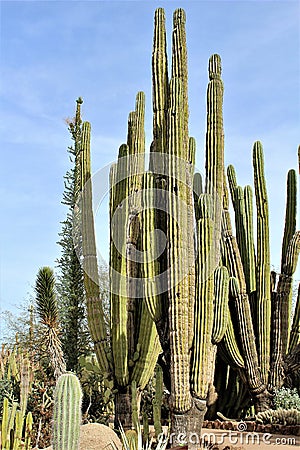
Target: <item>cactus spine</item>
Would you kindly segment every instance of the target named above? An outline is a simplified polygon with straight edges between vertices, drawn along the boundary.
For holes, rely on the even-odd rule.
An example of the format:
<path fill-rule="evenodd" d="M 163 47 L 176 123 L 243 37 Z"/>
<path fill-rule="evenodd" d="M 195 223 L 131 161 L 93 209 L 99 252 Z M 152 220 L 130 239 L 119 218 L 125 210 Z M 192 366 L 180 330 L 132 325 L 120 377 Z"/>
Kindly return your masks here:
<path fill-rule="evenodd" d="M 54 395 L 53 424 L 53 435 L 52 442 L 53 450 L 78 450 L 79 446 L 79 440 L 81 420 L 81 412 L 82 392 L 79 380 L 73 373 L 67 373 L 60 376 L 57 382 Z"/>

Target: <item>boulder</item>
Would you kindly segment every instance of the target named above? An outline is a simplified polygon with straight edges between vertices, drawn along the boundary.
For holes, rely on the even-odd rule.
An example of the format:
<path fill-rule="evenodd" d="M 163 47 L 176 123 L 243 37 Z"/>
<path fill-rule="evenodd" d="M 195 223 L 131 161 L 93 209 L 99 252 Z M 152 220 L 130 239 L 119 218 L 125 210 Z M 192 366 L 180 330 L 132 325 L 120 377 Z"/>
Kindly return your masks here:
<path fill-rule="evenodd" d="M 110 428 L 102 424 L 94 423 L 90 423 L 81 426 L 80 433 L 79 450 L 114 450 L 115 448 L 118 450 L 122 450 L 122 444 L 119 438 L 115 432 Z M 44 450 L 52 450 L 52 446 L 51 446 Z"/>

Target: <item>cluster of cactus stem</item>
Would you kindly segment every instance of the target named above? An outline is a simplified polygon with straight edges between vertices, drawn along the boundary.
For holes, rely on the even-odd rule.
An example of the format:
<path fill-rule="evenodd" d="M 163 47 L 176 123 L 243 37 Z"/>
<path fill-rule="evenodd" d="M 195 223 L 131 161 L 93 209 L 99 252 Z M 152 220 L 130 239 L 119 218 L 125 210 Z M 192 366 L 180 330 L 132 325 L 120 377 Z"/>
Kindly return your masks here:
<path fill-rule="evenodd" d="M 10 407 L 8 398 L 4 398 L 3 403 L 2 415 L 1 436 L 1 450 L 19 450 L 20 446 L 26 450 L 31 450 L 31 435 L 33 420 L 31 411 L 26 414 L 22 413 L 21 409 L 18 409 L 18 403 L 14 401 Z"/>
<path fill-rule="evenodd" d="M 0 380 L 5 379 L 18 383 L 20 387 L 20 397 L 19 402 L 12 398 L 4 397 L 2 408 L 1 435 L 1 443 L 0 447 L 4 450 L 19 450 L 22 443 L 24 450 L 31 450 L 31 434 L 33 422 L 32 412 L 26 412 L 28 399 L 30 393 L 32 388 L 33 372 L 32 363 L 28 355 L 15 348 L 11 351 L 2 346 L 0 357 Z"/>
<path fill-rule="evenodd" d="M 100 296 L 92 204 L 90 156 L 90 125 L 87 121 L 82 124 L 80 139 L 80 151 L 77 155 L 82 193 L 82 248 L 88 322 L 97 357 L 99 369 L 107 383 L 107 396 L 115 396 L 115 425 L 118 426 L 121 416 L 124 429 L 130 428 L 132 423 L 132 382 L 136 385 L 135 395 L 138 404 L 142 391 L 153 373 L 158 356 L 161 351 L 155 324 L 152 320 L 145 303 L 138 297 L 133 284 L 126 281 L 127 278 L 140 276 L 141 265 L 132 258 L 128 261 L 127 254 L 139 251 L 138 247 L 142 245 L 138 232 L 140 225 L 135 219 L 135 210 L 140 200 L 139 191 L 142 187 L 144 168 L 142 158 L 144 154 L 143 141 L 144 103 L 144 93 L 137 95 L 136 108 L 129 116 L 127 144 L 123 144 L 120 148 L 118 162 L 111 168 L 110 207 L 111 221 L 117 208 L 123 208 L 132 219 L 131 226 L 114 224 L 119 234 L 112 242 L 110 252 L 110 343 L 107 337 L 106 323 Z M 136 150 L 141 156 L 134 162 L 129 178 L 126 169 L 128 155 L 134 154 Z M 79 99 L 77 103 L 77 112 L 76 117 L 80 117 L 80 106 L 83 100 Z M 137 196 L 127 201 L 133 186 Z M 123 245 L 121 252 L 115 246 L 116 239 Z M 125 217 L 118 217 L 122 221 Z"/>
<path fill-rule="evenodd" d="M 110 301 L 111 341 L 108 340 L 99 288 L 92 200 L 90 156 L 90 124 L 86 121 L 81 127 L 79 160 L 82 195 L 82 243 L 88 318 L 100 370 L 113 384 L 116 395 L 116 417 L 124 419 L 126 428 L 132 417 L 130 394 L 133 389 L 137 404 L 139 394 L 152 374 L 158 357 L 170 398 L 172 432 L 199 432 L 207 406 L 216 409 L 216 389 L 222 402 L 222 390 L 228 394 L 231 386 L 237 386 L 235 400 L 242 404 L 251 397 L 257 412 L 269 407 L 272 390 L 281 386 L 284 381 L 282 375 L 287 353 L 293 352 L 299 344 L 299 296 L 293 323 L 290 323 L 292 278 L 299 254 L 300 236 L 296 229 L 296 175 L 294 169 L 288 173 L 286 215 L 282 251 L 281 273 L 277 281 L 270 268 L 269 217 L 262 144 L 256 141 L 253 148 L 253 164 L 257 225 L 257 235 L 255 243 L 253 220 L 253 188 L 238 186 L 233 166 L 229 166 L 226 174 L 224 162 L 223 87 L 220 55 L 213 54 L 209 60 L 209 80 L 207 92 L 207 115 L 204 187 L 199 173 L 194 174 L 196 144 L 188 129 L 188 86 L 185 14 L 182 9 L 175 10 L 173 19 L 172 64 L 170 78 L 168 72 L 164 9 L 158 8 L 155 13 L 152 66 L 153 72 L 153 139 L 150 150 L 149 167 L 145 168 L 144 93 L 137 93 L 135 110 L 129 114 L 127 142 L 120 147 L 117 162 L 112 166 L 110 174 Z M 229 191 L 234 208 L 236 234 L 235 238 L 229 212 Z M 220 379 L 221 370 L 215 371 L 216 365 L 227 372 L 225 383 Z M 165 247 L 161 252 L 161 235 L 165 236 Z M 81 98 L 76 111 L 80 117 Z"/>

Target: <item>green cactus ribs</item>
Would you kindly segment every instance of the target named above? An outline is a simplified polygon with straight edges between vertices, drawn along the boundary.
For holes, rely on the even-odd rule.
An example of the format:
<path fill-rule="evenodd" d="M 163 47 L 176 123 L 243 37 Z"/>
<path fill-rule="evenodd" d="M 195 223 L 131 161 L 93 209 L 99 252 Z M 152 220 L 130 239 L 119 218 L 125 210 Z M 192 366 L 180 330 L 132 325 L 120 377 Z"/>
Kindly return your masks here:
<path fill-rule="evenodd" d="M 79 380 L 73 373 L 67 373 L 60 376 L 57 382 L 54 395 L 53 422 L 53 435 L 52 442 L 53 450 L 78 450 L 81 419 L 81 412 L 82 392 Z"/>

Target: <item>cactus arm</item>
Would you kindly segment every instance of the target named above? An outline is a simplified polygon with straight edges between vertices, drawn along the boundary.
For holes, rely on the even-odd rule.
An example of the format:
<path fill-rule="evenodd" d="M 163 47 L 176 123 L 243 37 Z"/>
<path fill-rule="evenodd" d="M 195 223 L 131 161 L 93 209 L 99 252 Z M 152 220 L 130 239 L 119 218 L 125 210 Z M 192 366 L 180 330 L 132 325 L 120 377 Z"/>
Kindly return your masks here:
<path fill-rule="evenodd" d="M 187 250 L 188 277 L 189 295 L 188 323 L 189 329 L 188 333 L 189 335 L 189 349 L 191 349 L 193 344 L 194 318 L 194 310 L 196 289 L 195 288 L 196 283 L 195 250 L 195 246 L 194 239 L 188 238 L 186 242 Z M 193 230 L 195 218 L 193 185 L 196 147 L 196 142 L 194 138 L 190 136 L 189 140 L 188 157 L 186 176 L 187 176 L 186 183 L 186 199 L 187 217 L 186 230 Z"/>
<path fill-rule="evenodd" d="M 171 80 L 170 90 L 171 94 L 170 113 L 170 128 L 169 151 L 171 156 L 169 160 L 169 171 L 174 177 L 168 177 L 168 187 L 170 214 L 168 226 L 168 238 L 170 242 L 168 246 L 168 258 L 170 262 L 170 285 L 172 286 L 168 293 L 169 297 L 169 330 L 171 353 L 171 381 L 173 388 L 171 395 L 175 410 L 183 412 L 191 409 L 191 398 L 189 386 L 189 351 L 188 320 L 189 290 L 186 276 L 182 279 L 182 274 L 187 274 L 187 263 L 185 241 L 185 236 L 182 234 L 186 232 L 181 224 L 186 222 L 182 215 L 185 211 L 180 210 L 180 199 L 177 194 L 182 195 L 185 202 L 182 184 L 183 176 L 182 170 L 183 166 L 182 160 L 177 158 L 180 154 L 182 148 L 182 84 L 180 79 L 176 78 Z M 174 194 L 174 183 L 176 183 L 176 190 Z M 179 224 L 176 224 L 175 219 L 179 220 Z"/>
<path fill-rule="evenodd" d="M 244 360 L 240 352 L 237 341 L 235 335 L 231 317 L 229 318 L 226 331 L 224 335 L 223 339 L 218 346 L 218 350 L 223 358 L 231 367 L 236 368 L 244 368 L 245 366 Z"/>
<path fill-rule="evenodd" d="M 158 230 L 155 242 L 159 246 L 154 251 L 164 245 L 167 234 L 167 190 L 166 190 L 168 167 L 167 154 L 168 150 L 169 92 L 168 64 L 165 19 L 165 13 L 163 8 L 157 8 L 155 12 L 154 23 L 153 51 L 152 56 L 152 94 L 153 116 L 153 140 L 150 150 L 150 158 L 149 167 L 153 174 L 153 181 L 151 175 L 146 175 L 145 184 L 154 188 L 153 198 L 146 194 L 145 203 L 155 203 L 155 211 L 145 211 L 145 218 L 152 221 L 151 215 L 154 214 L 154 224 L 151 223 L 150 233 L 153 227 Z M 165 358 L 169 350 L 168 328 L 165 319 L 168 314 L 168 296 L 167 292 L 168 288 L 165 284 L 165 277 L 158 277 L 153 285 L 148 288 L 161 291 L 159 297 L 152 296 L 152 306 L 148 302 L 149 311 L 155 321 L 160 338 L 161 344 L 164 346 Z M 152 276 L 166 273 L 168 266 L 166 249 L 158 256 L 154 265 L 146 266 L 146 270 L 154 270 Z M 151 298 L 148 294 L 146 301 Z"/>
<path fill-rule="evenodd" d="M 296 174 L 295 170 L 291 169 L 288 173 L 287 180 L 286 213 L 285 214 L 285 222 L 282 246 L 281 269 L 281 274 L 285 274 L 288 276 L 292 276 L 296 268 L 289 267 L 288 261 L 291 256 L 291 252 L 288 257 L 288 251 L 294 252 L 292 248 L 290 250 L 289 245 L 292 240 L 296 230 L 297 193 L 297 189 Z M 288 343 L 290 335 L 291 325 L 290 320 L 292 312 L 292 290 L 290 285 L 289 290 L 289 294 L 287 298 L 287 291 L 285 294 L 285 300 L 281 304 L 283 320 L 282 325 L 283 353 L 286 353 L 288 347 Z"/>
<path fill-rule="evenodd" d="M 289 305 L 291 297 L 292 285 L 292 279 L 293 275 L 296 270 L 299 255 L 300 251 L 300 231 L 296 231 L 289 243 L 286 254 L 286 259 L 283 265 L 283 270 L 281 276 L 280 274 L 277 290 L 277 292 L 281 299 L 283 309 L 282 314 L 283 347 L 283 352 L 286 353 L 288 346 L 289 335 L 290 325 L 290 320 L 291 308 Z"/>
<path fill-rule="evenodd" d="M 200 219 L 198 223 L 198 240 L 199 244 L 198 257 L 198 286 L 197 299 L 195 305 L 195 329 L 194 333 L 195 337 L 191 376 L 192 384 L 192 388 L 196 396 L 202 399 L 206 399 L 208 391 L 208 387 L 211 380 L 211 362 L 213 347 L 211 341 L 214 317 L 213 313 L 214 303 L 214 286 L 213 269 L 214 243 L 213 239 L 214 223 L 212 219 L 213 211 L 213 197 L 209 194 L 202 194 L 199 199 L 200 207 Z"/>
<path fill-rule="evenodd" d="M 155 372 L 156 378 L 155 391 L 154 398 L 152 402 L 153 408 L 153 417 L 154 423 L 155 435 L 157 439 L 162 432 L 161 415 L 161 409 L 163 401 L 163 375 L 161 367 L 157 364 Z"/>
<path fill-rule="evenodd" d="M 137 348 L 139 348 L 137 361 L 134 364 L 132 375 L 132 379 L 136 381 L 141 390 L 144 389 L 150 378 L 153 375 L 158 356 L 161 352 L 161 347 L 155 325 L 150 317 L 146 306 L 142 305 L 142 313 L 140 325 L 140 330 Z"/>
<path fill-rule="evenodd" d="M 167 149 L 167 131 L 168 109 L 169 84 L 168 77 L 168 64 L 166 46 L 165 13 L 161 7 L 155 10 L 154 27 L 153 49 L 152 60 L 153 110 L 153 144 L 151 151 L 162 153 L 166 153 Z M 166 173 L 163 167 L 155 165 L 152 167 L 150 162 L 150 168 L 155 173 Z"/>
<path fill-rule="evenodd" d="M 252 191 L 250 186 L 246 186 L 244 190 L 239 186 L 236 186 L 234 193 L 235 199 L 234 203 L 235 207 L 236 230 L 237 236 L 237 240 L 239 248 L 245 276 L 246 289 L 248 294 L 249 295 L 256 290 L 256 271 L 253 232 L 253 212 Z"/>
<path fill-rule="evenodd" d="M 139 425 L 138 408 L 138 395 L 137 384 L 135 380 L 134 379 L 131 383 L 131 387 L 132 407 L 132 424 L 135 430 L 137 430 Z"/>
<path fill-rule="evenodd" d="M 190 303 L 189 271 L 190 251 L 192 247 L 186 244 L 191 241 L 188 227 L 190 210 L 188 205 L 193 205 L 192 190 L 192 180 L 188 181 L 190 177 L 189 158 L 188 114 L 187 93 L 187 65 L 185 31 L 185 15 L 183 10 L 179 9 L 174 12 L 173 19 L 172 62 L 172 78 L 170 84 L 170 94 L 168 114 L 168 121 L 169 135 L 167 152 L 169 156 L 168 161 L 168 173 L 167 186 L 169 215 L 167 221 L 167 255 L 169 266 L 169 283 L 168 300 L 169 312 L 168 316 L 169 324 L 170 353 L 171 357 L 170 362 L 171 393 L 170 400 L 172 407 L 172 411 L 180 416 L 178 420 L 182 421 L 182 414 L 190 410 L 192 403 L 190 388 L 189 366 L 190 362 L 189 347 L 190 343 L 189 326 L 188 322 Z"/>
<path fill-rule="evenodd" d="M 160 327 L 160 322 L 163 320 L 162 313 L 161 295 L 157 293 L 158 287 L 162 287 L 160 283 L 159 270 L 158 253 L 162 253 L 162 242 L 160 242 L 160 233 L 162 232 L 155 229 L 155 200 L 154 198 L 156 191 L 154 193 L 155 187 L 155 181 L 154 174 L 148 172 L 143 175 L 143 189 L 142 193 L 143 197 L 143 208 L 141 220 L 141 225 L 142 229 L 141 233 L 142 241 L 142 250 L 144 258 L 144 262 L 141 267 L 142 273 L 142 277 L 145 279 L 143 296 L 148 308 L 149 313 L 152 319 L 157 325 L 158 332 L 159 332 L 162 339 L 163 333 Z"/>
<path fill-rule="evenodd" d="M 31 450 L 31 436 L 33 421 L 32 413 L 30 412 L 29 411 L 26 417 L 25 428 L 25 435 L 24 450 Z"/>
<path fill-rule="evenodd" d="M 197 171 L 194 175 L 193 184 L 194 204 L 194 208 L 195 214 L 196 223 L 200 219 L 200 215 L 198 203 L 200 194 L 204 193 L 203 192 L 202 181 L 202 177 L 200 173 L 198 172 Z"/>
<path fill-rule="evenodd" d="M 109 352 L 104 314 L 100 296 L 97 259 L 95 238 L 94 221 L 92 206 L 92 189 L 91 174 L 90 151 L 90 132 L 91 128 L 89 122 L 84 122 L 82 127 L 81 150 L 80 154 L 82 203 L 82 247 L 83 257 L 84 283 L 86 295 L 87 313 L 88 323 L 95 349 L 100 369 L 102 373 L 106 373 L 110 371 L 110 367 L 107 355 Z"/>
<path fill-rule="evenodd" d="M 2 448 L 6 449 L 6 445 L 9 444 L 10 427 L 9 426 L 9 413 L 8 400 L 5 396 L 3 400 L 2 412 L 1 431 L 1 442 Z"/>
<path fill-rule="evenodd" d="M 257 141 L 254 145 L 253 150 L 253 157 L 254 179 L 257 213 L 257 319 L 258 341 L 258 347 L 259 363 L 264 381 L 266 384 L 270 365 L 270 338 L 271 316 L 271 300 L 270 277 L 270 255 L 269 232 L 269 222 L 268 203 L 266 186 L 264 174 L 264 170 L 263 151 L 261 143 Z"/>
<path fill-rule="evenodd" d="M 222 69 L 221 64 L 221 59 L 219 55 L 215 54 L 210 57 L 208 69 L 209 73 L 209 80 L 207 91 L 207 120 L 206 143 L 206 155 L 205 159 L 206 171 L 206 177 L 205 192 L 213 195 L 214 206 L 213 219 L 215 223 L 215 234 L 214 238 L 215 252 L 215 261 L 217 266 L 220 258 L 220 242 L 221 232 L 222 204 L 224 177 L 224 141 L 223 118 L 223 95 L 224 89 L 221 74 Z"/>
<path fill-rule="evenodd" d="M 257 396 L 265 391 L 266 387 L 262 382 L 260 373 L 258 367 L 258 362 L 255 344 L 255 340 L 253 331 L 249 304 L 247 295 L 241 293 L 237 278 L 231 277 L 229 283 L 230 296 L 234 303 L 237 316 L 237 320 L 241 344 L 244 356 L 245 372 L 250 392 L 255 396 Z"/>
<path fill-rule="evenodd" d="M 228 271 L 226 267 L 218 267 L 214 273 L 214 317 L 212 335 L 212 343 L 215 344 L 219 343 L 222 339 L 226 331 L 228 323 L 228 317 L 229 313 L 228 306 L 228 288 L 229 278 Z"/>
<path fill-rule="evenodd" d="M 227 168 L 227 176 L 229 188 L 231 199 L 234 208 L 235 210 L 235 191 L 238 185 L 237 184 L 236 173 L 233 165 L 229 165 Z"/>
<path fill-rule="evenodd" d="M 110 283 L 111 287 L 110 298 L 111 338 L 111 343 L 114 367 L 114 375 L 118 384 L 125 387 L 129 381 L 128 362 L 127 320 L 127 296 L 126 267 L 126 220 L 129 208 L 127 194 L 128 185 L 127 174 L 129 148 L 127 144 L 120 145 L 117 165 L 111 170 L 110 187 Z"/>
<path fill-rule="evenodd" d="M 173 18 L 172 48 L 172 80 L 177 78 L 181 80 L 181 91 L 182 99 L 181 106 L 182 110 L 181 119 L 182 145 L 180 153 L 180 157 L 188 162 L 189 146 L 188 121 L 189 117 L 188 104 L 188 78 L 187 57 L 186 34 L 185 28 L 186 16 L 183 9 L 179 8 L 174 11 Z"/>
<path fill-rule="evenodd" d="M 296 303 L 291 331 L 290 337 L 289 348 L 289 353 L 292 353 L 295 348 L 296 348 L 299 343 L 300 345 L 300 282 L 298 286 L 298 291 Z"/>
<path fill-rule="evenodd" d="M 245 252 L 246 256 L 244 260 L 245 261 L 244 266 L 247 289 L 248 294 L 251 295 L 256 291 L 256 259 L 254 242 L 253 219 L 253 195 L 251 187 L 247 185 L 244 189 L 245 220 Z"/>
<path fill-rule="evenodd" d="M 247 291 L 248 295 L 249 295 L 256 290 L 256 265 L 253 232 L 253 209 L 252 190 L 250 186 L 246 186 L 243 192 L 242 187 L 238 186 L 234 166 L 229 165 L 227 169 L 227 175 L 228 183 L 235 214 L 235 220 L 237 240 L 244 272 Z"/>
<path fill-rule="evenodd" d="M 22 415 L 22 413 L 19 409 L 18 411 L 17 409 L 15 417 L 14 431 L 13 446 L 13 450 L 18 450 L 21 444 L 24 418 Z"/>
<path fill-rule="evenodd" d="M 285 222 L 283 238 L 282 246 L 281 269 L 282 274 L 283 272 L 283 267 L 285 263 L 286 259 L 286 255 L 289 243 L 293 236 L 296 230 L 296 221 L 297 199 L 297 190 L 296 173 L 294 169 L 290 169 L 288 173 L 287 180 L 287 196 L 286 203 Z"/>

